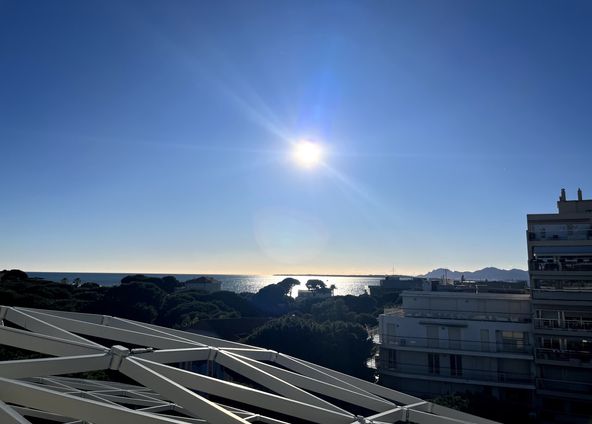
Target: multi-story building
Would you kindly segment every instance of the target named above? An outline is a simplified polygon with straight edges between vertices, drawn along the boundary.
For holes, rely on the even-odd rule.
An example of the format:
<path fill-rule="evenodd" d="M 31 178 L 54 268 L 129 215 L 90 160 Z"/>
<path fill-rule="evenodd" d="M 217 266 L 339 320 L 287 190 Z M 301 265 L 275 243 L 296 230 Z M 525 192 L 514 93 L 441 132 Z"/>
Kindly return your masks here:
<path fill-rule="evenodd" d="M 592 200 L 584 200 L 580 189 L 577 200 L 567 200 L 563 189 L 557 205 L 559 213 L 547 214 L 529 214 L 527 218 L 528 226 L 527 235 L 530 282 L 532 293 L 537 395 L 537 401 L 542 412 L 541 417 L 553 422 L 578 422 L 578 417 L 589 424 L 592 413 Z"/>
<path fill-rule="evenodd" d="M 532 315 L 529 294 L 483 293 L 451 291 L 433 291 L 429 284 L 424 291 L 406 291 L 402 293 L 402 309 L 388 310 L 379 318 L 379 334 L 380 344 L 378 368 L 381 383 L 389 387 L 430 398 L 443 394 L 485 391 L 501 400 L 514 402 L 528 408 L 532 403 L 534 391 L 533 374 L 533 356 L 531 340 Z"/>

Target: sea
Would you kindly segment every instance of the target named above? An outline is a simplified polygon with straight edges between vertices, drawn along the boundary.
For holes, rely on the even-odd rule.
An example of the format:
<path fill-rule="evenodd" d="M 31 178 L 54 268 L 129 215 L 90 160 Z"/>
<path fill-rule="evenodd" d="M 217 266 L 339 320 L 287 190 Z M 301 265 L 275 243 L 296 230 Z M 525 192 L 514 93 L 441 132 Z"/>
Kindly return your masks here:
<path fill-rule="evenodd" d="M 310 279 L 319 279 L 323 281 L 329 286 L 334 284 L 336 288 L 334 292 L 335 296 L 346 295 L 361 295 L 368 291 L 368 286 L 379 285 L 380 277 L 356 276 L 329 276 L 299 275 L 238 275 L 216 274 L 142 274 L 147 276 L 162 277 L 169 275 L 176 277 L 180 281 L 184 281 L 202 276 L 212 277 L 221 281 L 223 290 L 239 293 L 244 292 L 256 292 L 262 287 L 279 282 L 285 278 L 291 277 L 295 278 L 301 282 L 300 286 L 296 286 L 292 289 L 291 296 L 296 298 L 299 290 L 304 290 L 306 281 Z M 77 278 L 84 282 L 91 282 L 106 286 L 111 286 L 119 284 L 122 278 L 133 274 L 121 273 L 88 273 L 66 272 L 26 272 L 30 277 L 59 282 L 65 279 L 71 283 Z"/>

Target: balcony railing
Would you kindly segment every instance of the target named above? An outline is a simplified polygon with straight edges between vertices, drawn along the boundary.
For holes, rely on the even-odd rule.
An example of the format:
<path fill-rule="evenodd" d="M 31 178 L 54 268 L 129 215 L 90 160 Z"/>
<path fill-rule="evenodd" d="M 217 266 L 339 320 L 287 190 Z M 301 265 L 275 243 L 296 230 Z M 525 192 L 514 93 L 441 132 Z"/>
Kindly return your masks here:
<path fill-rule="evenodd" d="M 535 353 L 537 360 L 550 360 L 555 361 L 568 362 L 574 365 L 592 365 L 592 352 L 588 351 L 569 350 L 565 350 L 546 348 L 536 348 Z"/>
<path fill-rule="evenodd" d="M 589 332 L 592 331 L 592 320 L 579 319 L 565 320 L 536 318 L 538 319 L 534 319 L 534 327 L 537 329 L 554 329 L 570 331 L 585 331 Z"/>
<path fill-rule="evenodd" d="M 386 347 L 426 348 L 437 350 L 451 350 L 475 352 L 496 352 L 501 353 L 532 354 L 532 346 L 522 340 L 502 342 L 490 342 L 428 338 L 391 336 L 382 334 L 379 343 Z"/>
<path fill-rule="evenodd" d="M 546 232 L 538 231 L 528 233 L 529 240 L 534 241 L 563 240 L 588 240 L 592 239 L 592 229 L 574 230 L 570 231 L 566 229 L 564 230 L 558 230 Z"/>
<path fill-rule="evenodd" d="M 529 271 L 546 271 L 569 272 L 573 271 L 588 272 L 592 272 L 592 262 L 569 262 L 553 261 L 531 260 L 529 263 Z"/>
<path fill-rule="evenodd" d="M 534 377 L 529 373 L 523 373 L 503 372 L 464 368 L 460 370 L 453 370 L 447 367 L 433 368 L 426 366 L 405 363 L 387 364 L 379 357 L 377 363 L 379 371 L 388 371 L 405 374 L 428 377 L 441 378 L 451 378 L 461 380 L 471 380 L 487 382 L 509 383 L 518 384 L 534 384 Z"/>
<path fill-rule="evenodd" d="M 582 382 L 570 380 L 568 381 L 564 380 L 542 379 L 537 379 L 536 384 L 538 389 L 543 390 L 555 391 L 562 392 L 582 394 L 588 394 L 592 396 L 592 382 Z"/>
<path fill-rule="evenodd" d="M 535 289 L 541 290 L 552 291 L 592 291 L 592 280 L 546 280 L 538 279 L 534 281 Z"/>
<path fill-rule="evenodd" d="M 402 309 L 404 317 L 424 318 L 445 319 L 470 320 L 485 321 L 519 322 L 528 323 L 532 320 L 530 313 L 512 313 L 493 311 L 461 310 L 440 310 L 413 308 Z"/>

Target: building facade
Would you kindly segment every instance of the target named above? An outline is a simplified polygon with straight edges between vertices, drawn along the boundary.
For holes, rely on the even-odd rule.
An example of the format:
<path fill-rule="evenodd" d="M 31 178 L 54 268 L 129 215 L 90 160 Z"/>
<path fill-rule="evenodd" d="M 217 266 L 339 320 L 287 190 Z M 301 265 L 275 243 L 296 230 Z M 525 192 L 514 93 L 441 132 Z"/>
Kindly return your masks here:
<path fill-rule="evenodd" d="M 592 200 L 584 200 L 580 189 L 577 200 L 568 200 L 563 189 L 557 205 L 558 212 L 551 214 L 528 214 L 527 219 L 528 226 L 527 237 L 530 285 L 532 291 L 534 347 L 536 371 L 537 401 L 542 418 L 554 422 L 589 422 L 592 412 Z"/>
<path fill-rule="evenodd" d="M 380 347 L 377 367 L 381 383 L 389 387 L 430 398 L 444 394 L 471 392 L 485 392 L 501 400 L 510 401 L 527 408 L 532 405 L 534 391 L 530 296 L 527 294 L 488 293 L 433 291 L 429 288 L 425 291 L 406 291 L 402 293 L 402 308 L 385 312 L 379 319 Z"/>

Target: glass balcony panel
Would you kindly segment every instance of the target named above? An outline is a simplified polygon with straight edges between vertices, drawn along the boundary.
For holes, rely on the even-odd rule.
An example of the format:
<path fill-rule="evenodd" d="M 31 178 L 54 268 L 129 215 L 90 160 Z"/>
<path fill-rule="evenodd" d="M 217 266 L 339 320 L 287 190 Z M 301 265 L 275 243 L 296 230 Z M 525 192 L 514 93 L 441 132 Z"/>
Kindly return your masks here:
<path fill-rule="evenodd" d="M 532 352 L 532 346 L 524 340 L 520 340 L 520 342 L 494 342 L 459 340 L 412 337 L 392 336 L 382 334 L 380 337 L 380 344 L 386 347 L 396 347 L 427 348 L 435 350 L 447 350 L 468 351 L 481 352 L 485 351 L 492 352 L 509 353 L 528 354 Z"/>

